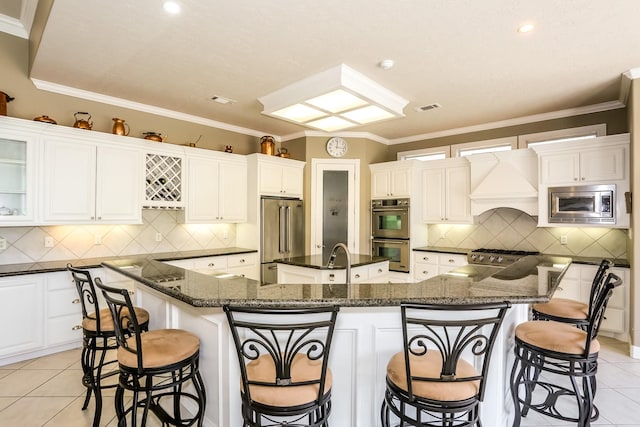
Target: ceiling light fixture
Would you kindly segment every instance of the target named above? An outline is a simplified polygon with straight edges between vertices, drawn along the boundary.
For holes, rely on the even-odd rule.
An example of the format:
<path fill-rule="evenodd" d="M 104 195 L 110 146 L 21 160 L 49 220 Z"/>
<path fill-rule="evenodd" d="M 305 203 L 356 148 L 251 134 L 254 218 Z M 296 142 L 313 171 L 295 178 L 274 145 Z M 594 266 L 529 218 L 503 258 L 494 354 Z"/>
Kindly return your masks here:
<path fill-rule="evenodd" d="M 408 101 L 347 66 L 342 64 L 328 70 L 306 78 L 259 98 L 264 107 L 262 114 L 329 132 L 349 128 L 372 122 L 404 116 L 403 109 L 408 103 Z"/>
<path fill-rule="evenodd" d="M 533 24 L 529 23 L 528 24 L 524 24 L 519 27 L 517 31 L 520 33 L 524 33 L 531 32 L 535 27 Z"/>
<path fill-rule="evenodd" d="M 181 9 L 180 5 L 177 3 L 173 1 L 168 1 L 164 2 L 163 7 L 165 11 L 171 14 L 176 14 L 180 13 Z"/>
<path fill-rule="evenodd" d="M 212 101 L 225 105 L 234 103 L 235 101 L 231 99 L 220 96 L 215 95 L 211 97 L 211 99 Z"/>
<path fill-rule="evenodd" d="M 394 65 L 394 61 L 391 59 L 385 59 L 381 61 L 378 64 L 379 67 L 385 70 L 387 70 L 393 67 Z"/>

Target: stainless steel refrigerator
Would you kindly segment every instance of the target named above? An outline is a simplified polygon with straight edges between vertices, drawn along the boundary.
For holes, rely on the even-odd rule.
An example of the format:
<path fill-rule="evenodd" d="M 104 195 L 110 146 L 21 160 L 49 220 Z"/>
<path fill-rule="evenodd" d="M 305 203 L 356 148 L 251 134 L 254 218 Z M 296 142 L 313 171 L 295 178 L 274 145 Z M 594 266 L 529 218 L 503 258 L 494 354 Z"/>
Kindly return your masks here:
<path fill-rule="evenodd" d="M 261 203 L 261 283 L 277 283 L 277 266 L 273 261 L 277 259 L 304 256 L 304 216 L 303 201 L 296 199 L 272 198 L 262 197 Z"/>

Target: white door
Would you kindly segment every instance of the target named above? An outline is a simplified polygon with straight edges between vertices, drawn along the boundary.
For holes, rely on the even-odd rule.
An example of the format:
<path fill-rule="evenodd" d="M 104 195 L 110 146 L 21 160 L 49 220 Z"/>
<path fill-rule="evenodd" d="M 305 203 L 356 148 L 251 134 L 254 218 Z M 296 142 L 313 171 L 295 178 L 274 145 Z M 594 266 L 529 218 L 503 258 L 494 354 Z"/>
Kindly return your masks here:
<path fill-rule="evenodd" d="M 331 221 L 337 220 L 341 222 L 340 227 L 346 224 L 346 243 L 350 252 L 359 253 L 359 199 L 360 163 L 359 159 L 312 159 L 311 211 L 310 244 L 310 254 L 322 254 L 323 250 L 327 251 L 332 250 L 324 244 L 326 231 L 327 217 Z M 331 175 L 335 171 L 344 171 L 347 175 L 346 184 L 338 186 L 344 196 L 335 197 L 336 192 L 330 195 L 330 190 L 335 190 L 334 186 L 325 187 L 324 182 L 326 177 Z M 342 199 L 346 196 L 346 203 L 342 203 Z"/>
<path fill-rule="evenodd" d="M 227 222 L 231 221 L 238 222 L 246 221 L 247 213 L 247 168 L 246 163 L 242 162 L 235 163 L 231 162 L 220 162 L 220 168 L 219 179 L 220 183 L 219 188 L 219 210 L 220 220 Z"/>
<path fill-rule="evenodd" d="M 219 207 L 218 203 L 219 197 L 218 191 L 219 169 L 219 162 L 214 160 L 193 157 L 188 159 L 188 185 L 187 189 L 188 193 L 186 212 L 187 222 L 203 223 L 210 222 L 215 222 L 219 220 Z"/>
<path fill-rule="evenodd" d="M 130 150 L 119 147 L 99 146 L 97 154 L 96 209 L 96 220 L 113 223 L 142 223 L 141 186 L 143 181 L 142 166 L 142 153 L 137 150 Z"/>

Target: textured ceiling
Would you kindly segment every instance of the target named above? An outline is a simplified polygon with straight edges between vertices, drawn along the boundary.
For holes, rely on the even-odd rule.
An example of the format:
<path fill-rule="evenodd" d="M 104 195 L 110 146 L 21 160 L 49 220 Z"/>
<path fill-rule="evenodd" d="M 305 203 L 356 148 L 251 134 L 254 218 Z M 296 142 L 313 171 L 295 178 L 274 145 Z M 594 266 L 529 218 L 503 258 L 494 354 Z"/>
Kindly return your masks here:
<path fill-rule="evenodd" d="M 81 6 L 71 1 L 54 1 L 31 72 L 32 78 L 136 102 L 275 135 L 285 136 L 309 129 L 264 116 L 258 98 L 295 81 L 342 63 L 346 64 L 410 101 L 403 118 L 354 128 L 349 131 L 368 132 L 389 140 L 614 101 L 619 97 L 621 74 L 640 65 L 640 1 L 636 0 L 536 0 L 453 0 L 283 0 L 263 2 L 252 0 L 217 1 L 179 0 L 183 12 L 176 16 L 167 16 L 158 0 L 85 0 Z M 227 107 L 208 100 L 215 94 L 238 101 Z M 537 25 L 532 33 L 518 34 L 517 27 L 527 21 Z M 418 113 L 413 108 L 432 103 L 442 104 L 441 109 Z M 389 57 L 397 64 L 391 70 L 381 70 L 376 63 Z"/>

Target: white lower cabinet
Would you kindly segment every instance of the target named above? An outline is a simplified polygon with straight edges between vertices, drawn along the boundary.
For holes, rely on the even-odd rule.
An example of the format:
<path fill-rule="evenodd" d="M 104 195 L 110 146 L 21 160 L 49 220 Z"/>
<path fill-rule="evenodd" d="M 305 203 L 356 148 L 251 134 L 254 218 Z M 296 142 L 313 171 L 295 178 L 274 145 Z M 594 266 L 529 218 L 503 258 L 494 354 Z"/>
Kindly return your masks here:
<path fill-rule="evenodd" d="M 46 342 L 47 346 L 53 346 L 62 344 L 73 343 L 80 344 L 82 339 L 82 312 L 80 299 L 75 285 L 69 272 L 64 271 L 60 272 L 46 273 L 46 280 L 47 298 L 46 305 L 47 309 L 46 334 Z"/>
<path fill-rule="evenodd" d="M 622 280 L 622 285 L 614 290 L 612 295 L 609 300 L 603 321 L 600 330 L 612 334 L 617 338 L 626 341 L 628 340 L 630 311 L 629 310 L 629 288 L 630 272 L 628 268 L 614 267 L 608 271 L 619 276 Z M 588 303 L 593 279 L 599 266 L 580 264 L 573 263 L 565 274 L 552 298 L 565 298 L 572 299 Z"/>
<path fill-rule="evenodd" d="M 0 365 L 4 365 L 3 358 L 9 356 L 21 354 L 44 348 L 45 300 L 45 288 L 42 275 L 35 274 L 0 278 L 0 322 L 2 326 L 2 338 L 0 342 Z"/>
<path fill-rule="evenodd" d="M 331 284 L 333 283 L 344 284 L 346 276 L 346 269 L 323 269 L 297 266 L 285 264 L 278 264 L 278 276 L 277 280 L 278 284 L 318 284 L 322 283 Z M 389 273 L 389 261 L 380 262 L 351 268 L 351 283 L 373 283 L 384 279 L 385 274 Z"/>
<path fill-rule="evenodd" d="M 438 275 L 443 274 L 455 268 L 468 264 L 466 255 L 458 254 L 420 251 L 413 251 L 413 266 L 411 269 L 414 281 L 422 281 Z"/>
<path fill-rule="evenodd" d="M 210 274 L 222 272 L 226 272 L 255 280 L 259 280 L 259 266 L 257 253 L 245 253 L 240 254 L 193 258 L 169 261 L 163 261 L 167 264 L 185 269 L 199 272 L 205 274 Z"/>

